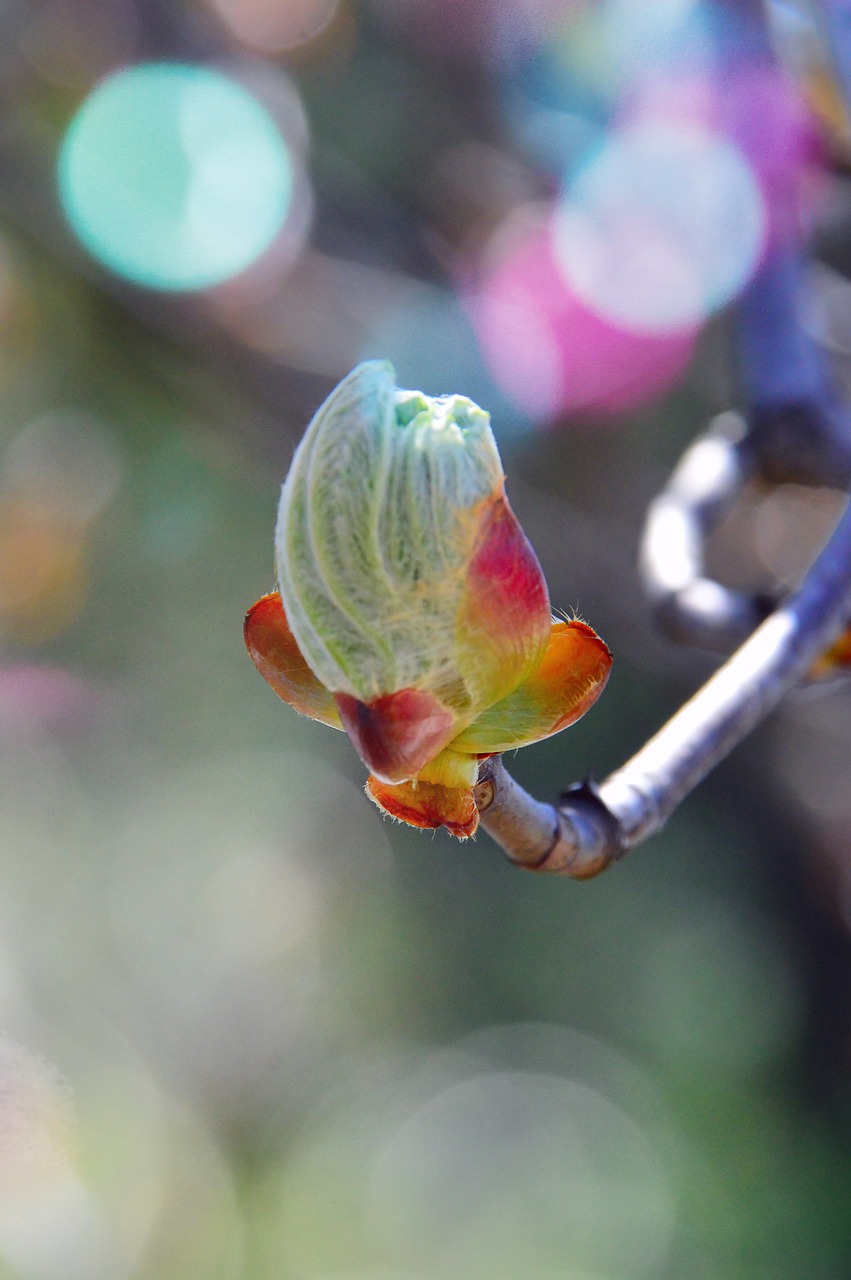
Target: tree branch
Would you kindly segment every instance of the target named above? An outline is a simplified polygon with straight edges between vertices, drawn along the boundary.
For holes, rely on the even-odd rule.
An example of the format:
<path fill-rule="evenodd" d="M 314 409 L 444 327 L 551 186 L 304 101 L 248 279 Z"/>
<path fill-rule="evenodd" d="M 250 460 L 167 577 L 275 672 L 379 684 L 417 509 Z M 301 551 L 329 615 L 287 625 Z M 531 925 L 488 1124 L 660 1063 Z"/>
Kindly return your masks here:
<path fill-rule="evenodd" d="M 705 577 L 704 552 L 709 535 L 733 505 L 748 480 L 756 476 L 770 483 L 793 482 L 846 489 L 851 483 L 851 415 L 839 396 L 826 360 L 801 321 L 801 296 L 807 284 L 800 250 L 790 247 L 770 258 L 741 300 L 736 327 L 738 376 L 745 414 L 725 413 L 685 453 L 661 495 L 650 505 L 638 560 L 659 624 L 676 640 L 727 653 L 744 640 L 771 611 L 775 601 L 733 590 Z"/>
<path fill-rule="evenodd" d="M 851 481 L 851 416 L 839 397 L 827 360 L 802 319 L 809 285 L 805 246 L 795 237 L 773 251 L 741 299 L 736 323 L 736 355 L 744 415 L 726 414 L 687 451 L 666 488 L 650 507 L 640 558 L 645 583 L 661 623 L 677 638 L 724 651 L 742 645 L 690 701 L 628 762 L 598 787 L 588 782 L 570 789 L 555 807 L 533 800 L 507 773 L 499 757 L 483 763 L 476 793 L 482 824 L 517 866 L 585 879 L 600 872 L 664 825 L 684 797 L 762 720 L 807 672 L 844 626 L 851 603 L 851 506 L 847 508 L 833 535 L 799 590 L 774 612 L 771 600 L 730 590 L 705 576 L 704 551 L 707 538 L 753 475 L 777 484 L 788 480 L 847 489 Z M 851 0 L 827 0 L 817 8 L 847 101 L 851 91 Z M 754 55 L 772 58 L 761 0 L 725 0 L 745 24 Z M 792 184 L 786 194 L 791 226 L 797 215 L 797 195 Z M 739 40 L 741 23 L 730 24 Z"/>
<path fill-rule="evenodd" d="M 773 602 L 725 587 L 705 576 L 705 548 L 709 535 L 732 506 L 754 470 L 752 451 L 747 446 L 746 423 L 737 413 L 723 413 L 706 433 L 687 449 L 662 492 L 649 506 L 639 554 L 639 568 L 658 623 L 675 641 L 727 653 L 744 641 L 772 610 Z"/>
<path fill-rule="evenodd" d="M 584 879 L 597 874 L 652 834 L 657 833 L 687 794 L 774 708 L 842 629 L 851 603 L 851 503 L 798 591 L 770 616 L 698 692 L 632 759 L 597 787 L 587 783 L 571 788 L 555 808 L 532 799 L 508 774 L 499 756 L 483 763 L 476 791 L 482 826 L 503 848 L 512 862 L 527 869 Z"/>

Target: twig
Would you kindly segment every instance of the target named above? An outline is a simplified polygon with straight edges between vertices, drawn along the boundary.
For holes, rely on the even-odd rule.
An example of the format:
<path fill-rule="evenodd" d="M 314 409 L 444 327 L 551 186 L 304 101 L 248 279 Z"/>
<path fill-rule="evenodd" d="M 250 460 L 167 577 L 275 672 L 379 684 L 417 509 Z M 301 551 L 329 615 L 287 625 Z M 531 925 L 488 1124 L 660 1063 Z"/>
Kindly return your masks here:
<path fill-rule="evenodd" d="M 597 787 L 587 782 L 570 790 L 555 808 L 532 799 L 507 773 L 499 757 L 483 763 L 476 793 L 483 828 L 504 848 L 511 862 L 526 869 L 583 879 L 597 874 L 652 834 L 657 833 L 687 794 L 773 709 L 841 630 L 851 603 L 851 508 L 848 504 L 829 541 L 797 592 L 772 614 L 698 692 L 631 760 Z"/>
<path fill-rule="evenodd" d="M 664 492 L 650 507 L 640 560 L 645 582 L 660 621 L 679 639 L 722 650 L 742 646 L 688 703 L 626 764 L 598 787 L 588 783 L 572 788 L 554 808 L 534 800 L 508 775 L 499 757 L 483 763 L 476 793 L 482 824 L 517 866 L 584 879 L 600 872 L 664 825 L 684 797 L 763 719 L 804 675 L 843 627 L 851 601 L 851 506 L 847 508 L 833 535 L 798 591 L 772 613 L 773 601 L 732 591 L 704 576 L 704 551 L 707 538 L 752 475 L 776 483 L 790 480 L 847 489 L 851 480 L 851 415 L 838 396 L 829 365 L 802 318 L 808 287 L 805 244 L 794 235 L 785 246 L 776 246 L 745 293 L 738 308 L 736 343 L 743 417 L 727 413 L 685 455 Z M 851 0 L 830 0 L 821 7 L 843 90 L 851 99 Z M 726 0 L 729 9 L 745 23 L 753 56 L 772 58 L 760 0 Z M 790 225 L 796 220 L 796 196 L 792 185 L 786 194 Z M 739 39 L 742 22 L 730 24 Z"/>
<path fill-rule="evenodd" d="M 749 478 L 756 476 L 770 483 L 794 482 L 843 489 L 851 485 L 851 414 L 839 398 L 827 362 L 802 323 L 800 313 L 806 284 L 800 250 L 790 247 L 771 256 L 740 302 L 736 332 L 739 387 L 746 407 L 744 415 L 725 413 L 687 450 L 662 493 L 649 507 L 639 560 L 646 591 L 654 605 L 657 621 L 675 640 L 729 653 L 769 614 L 775 602 L 763 595 L 753 596 L 727 588 L 704 575 L 704 553 L 709 534 L 730 509 Z"/>
<path fill-rule="evenodd" d="M 639 556 L 639 565 L 646 591 L 654 607 L 656 621 L 674 640 L 728 653 L 746 638 L 773 609 L 773 602 L 725 587 L 705 576 L 705 547 L 710 533 L 732 506 L 754 469 L 752 452 L 747 446 L 746 423 L 737 413 L 722 414 L 708 431 L 686 451 L 663 492 L 649 506 Z"/>

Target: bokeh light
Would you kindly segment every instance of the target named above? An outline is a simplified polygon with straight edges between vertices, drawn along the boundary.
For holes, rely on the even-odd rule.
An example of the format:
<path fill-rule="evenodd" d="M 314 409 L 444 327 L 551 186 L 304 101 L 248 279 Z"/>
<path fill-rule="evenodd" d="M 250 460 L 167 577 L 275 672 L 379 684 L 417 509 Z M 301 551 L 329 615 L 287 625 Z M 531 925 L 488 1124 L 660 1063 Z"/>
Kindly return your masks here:
<path fill-rule="evenodd" d="M 497 0 L 372 0 L 371 6 L 382 21 L 426 54 L 454 60 L 473 60 L 497 65 L 533 48 L 564 11 L 575 8 L 583 0 L 515 0 L 510 4 Z"/>
<path fill-rule="evenodd" d="M 106 705 L 106 698 L 88 682 L 66 670 L 49 664 L 16 663 L 0 668 L 0 719 L 3 725 L 3 732 L 12 735 L 62 730 L 76 733 L 92 724 Z"/>
<path fill-rule="evenodd" d="M 587 886 L 513 872 L 485 835 L 464 846 L 385 822 L 363 796 L 364 771 L 345 737 L 289 713 L 247 661 L 239 630 L 246 605 L 275 584 L 271 543 L 277 492 L 300 434 L 331 386 L 363 356 L 391 357 L 406 385 L 469 394 L 493 414 L 512 501 L 546 570 L 554 604 L 592 620 L 617 656 L 607 696 L 574 730 L 507 763 L 535 796 L 552 800 L 570 780 L 616 768 L 705 676 L 707 658 L 674 648 L 654 632 L 633 561 L 644 513 L 688 438 L 742 398 L 735 371 L 737 289 L 760 298 L 770 330 L 786 281 L 808 280 L 843 383 L 851 349 L 847 181 L 833 177 L 789 69 L 748 35 L 743 5 L 727 0 L 13 0 L 1 6 L 4 127 L 0 158 L 0 990 L 0 1276 L 6 1280 L 669 1280 L 673 1277 L 819 1277 L 851 1275 L 849 1084 L 851 1077 L 851 686 L 801 690 L 694 793 L 646 850 Z M 709 548 L 708 573 L 734 585 L 792 585 L 836 516 L 840 496 L 748 488 Z M 581 213 L 621 276 L 607 293 L 558 250 L 559 209 Z M 785 345 L 764 343 L 760 386 L 781 397 L 795 384 Z M 697 276 L 687 306 L 668 292 L 652 253 Z M 788 30 L 808 90 L 813 76 L 812 24 Z M 814 218 L 826 276 L 802 257 Z M 642 218 L 629 253 L 627 204 Z"/>
<path fill-rule="evenodd" d="M 640 1071 L 603 1042 L 564 1026 L 527 1023 L 484 1028 L 441 1051 L 427 1046 L 385 1059 L 375 1059 L 349 1075 L 304 1136 L 288 1167 L 273 1180 L 278 1248 L 295 1273 L 318 1280 L 359 1267 L 441 1276 L 606 1277 L 629 1280 L 661 1274 L 677 1227 L 671 1172 L 675 1149 L 663 1108 Z M 335 1232 L 316 1232 L 316 1215 L 324 1213 L 334 1219 Z"/>
<path fill-rule="evenodd" d="M 583 303 L 609 322 L 639 333 L 668 333 L 696 326 L 737 295 L 753 274 L 762 253 L 765 234 L 765 215 L 759 187 L 743 154 L 723 137 L 700 128 L 654 120 L 616 130 L 570 181 L 557 218 L 556 239 L 558 261 L 569 284 Z"/>
<path fill-rule="evenodd" d="M 116 66 L 131 62 L 137 57 L 142 25 L 140 12 L 132 0 L 51 0 L 51 3 L 27 5 L 19 44 L 26 58 L 46 81 L 81 92 Z"/>
<path fill-rule="evenodd" d="M 652 1276 L 665 1257 L 673 1224 L 673 1204 L 662 1161 L 638 1125 L 600 1091 L 583 1083 L 544 1073 L 492 1071 L 458 1081 L 432 1097 L 426 1097 L 379 1147 L 369 1179 L 367 1211 L 394 1256 L 410 1262 L 426 1258 L 439 1268 L 448 1261 L 460 1274 L 490 1275 L 508 1263 L 516 1271 L 562 1267 L 622 1278 Z"/>
<path fill-rule="evenodd" d="M 595 29 L 596 38 L 593 43 L 597 56 L 590 60 L 594 76 L 613 99 L 625 96 L 637 85 L 667 77 L 672 67 L 704 66 L 717 51 L 717 29 L 725 20 L 718 5 L 697 0 L 659 0 L 651 5 L 639 0 L 607 0 L 604 4 L 589 7 L 589 18 Z"/>
<path fill-rule="evenodd" d="M 151 1280 L 170 1273 L 189 1280 L 225 1280 L 240 1274 L 241 1227 L 232 1180 L 213 1139 L 196 1116 L 164 1096 L 125 1042 L 82 1016 L 73 1032 L 96 1037 L 101 1058 L 89 1061 L 75 1036 L 47 1036 L 71 1068 L 67 1079 L 44 1057 L 5 1034 L 0 1040 L 0 1270 L 12 1280 L 106 1280 L 132 1275 Z M 30 1025 L 30 1035 L 40 1040 L 45 1029 Z M 171 1258 L 179 1257 L 179 1269 L 172 1271 Z"/>
<path fill-rule="evenodd" d="M 782 69 L 763 58 L 738 57 L 720 69 L 670 69 L 667 74 L 645 79 L 627 99 L 624 119 L 633 124 L 660 122 L 704 130 L 728 140 L 744 158 L 760 190 L 767 224 L 766 248 L 770 250 L 794 240 L 815 212 L 825 186 L 823 144 L 799 88 Z"/>
<path fill-rule="evenodd" d="M 143 286 L 169 290 L 201 289 L 223 282 L 251 265 L 271 244 L 285 221 L 292 193 L 292 167 L 285 141 L 265 107 L 232 79 L 210 68 L 174 63 L 148 63 L 115 73 L 87 97 L 68 128 L 59 157 L 59 186 L 63 206 L 73 229 L 90 252 L 110 269 Z"/>
<path fill-rule="evenodd" d="M 140 989 L 154 995 L 162 1018 L 170 1020 L 169 1051 L 174 1061 L 193 1062 L 200 1043 L 206 1046 L 197 1089 L 256 1123 L 279 1103 L 276 1091 L 283 1083 L 291 1099 L 310 1082 L 299 1078 L 300 1065 L 317 1053 L 327 1033 L 327 968 L 320 945 L 322 926 L 327 927 L 332 895 L 323 884 L 332 830 L 345 822 L 347 866 L 335 875 L 334 893 L 368 869 L 379 876 L 389 860 L 386 835 L 373 811 L 360 805 L 359 791 L 320 760 L 305 753 L 231 754 L 199 760 L 146 788 L 117 817 L 111 879 L 111 922 L 116 945 Z M 266 788 L 301 796 L 300 813 L 273 819 L 263 801 Z M 233 1074 L 252 1083 L 241 1099 L 231 1095 Z M 267 1066 L 273 1057 L 280 1064 L 272 1075 Z"/>
<path fill-rule="evenodd" d="M 107 1274 L 109 1251 L 105 1221 L 79 1176 L 75 1147 L 75 1118 L 69 1087 L 54 1068 L 6 1035 L 0 1038 L 0 1256 L 18 1274 L 53 1280 L 67 1273 L 98 1278 Z"/>
<path fill-rule="evenodd" d="M 91 525 L 113 498 L 121 482 L 123 466 L 121 452 L 108 425 L 77 409 L 64 409 L 39 415 L 12 439 L 0 466 L 0 632 L 26 643 L 40 643 L 62 632 L 75 620 L 85 603 L 88 580 L 88 544 Z"/>
<path fill-rule="evenodd" d="M 288 0 L 283 4 L 278 0 L 208 0 L 211 6 L 239 40 L 248 46 L 266 52 L 278 52 L 296 47 L 312 39 L 327 29 L 334 19 L 341 0 Z"/>
<path fill-rule="evenodd" d="M 670 333 L 634 329 L 602 315 L 574 290 L 559 268 L 551 215 L 545 210 L 530 210 L 495 238 L 487 268 L 470 301 L 477 333 L 493 376 L 506 393 L 530 418 L 544 422 L 563 414 L 612 414 L 642 405 L 664 393 L 681 376 L 691 356 L 696 334 L 693 326 Z"/>
<path fill-rule="evenodd" d="M 55 517 L 76 525 L 85 525 L 99 514 L 114 497 L 121 482 L 124 468 L 121 449 L 111 426 L 94 415 L 75 408 L 58 409 L 39 415 L 27 424 L 11 441 L 5 457 L 3 472 L 4 487 L 13 492 L 28 495 L 34 505 L 50 509 Z"/>
<path fill-rule="evenodd" d="M 567 3 L 553 10 L 553 20 L 540 39 L 527 47 L 526 56 L 506 65 L 501 82 L 503 108 L 514 136 L 529 153 L 558 179 L 634 94 L 671 76 L 705 66 L 713 46 L 707 31 L 715 17 L 708 5 L 689 0 L 659 0 L 651 5 L 642 0 L 603 0 L 599 3 Z"/>

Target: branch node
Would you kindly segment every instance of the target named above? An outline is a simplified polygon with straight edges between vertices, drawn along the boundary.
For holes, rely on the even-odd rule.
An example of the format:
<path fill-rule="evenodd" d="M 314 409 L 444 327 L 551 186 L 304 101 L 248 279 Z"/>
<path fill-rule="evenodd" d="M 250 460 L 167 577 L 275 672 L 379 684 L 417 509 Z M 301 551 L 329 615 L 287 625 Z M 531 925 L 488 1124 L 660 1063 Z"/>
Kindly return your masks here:
<path fill-rule="evenodd" d="M 478 782 L 472 787 L 474 800 L 480 814 L 486 812 L 494 802 L 496 795 L 496 786 L 492 776 L 486 775 L 480 777 Z"/>
<path fill-rule="evenodd" d="M 608 807 L 593 780 L 589 778 L 570 787 L 558 798 L 557 811 L 559 817 L 560 837 L 550 854 L 549 863 L 555 864 L 560 850 L 565 848 L 565 826 L 569 827 L 571 855 L 568 859 L 558 859 L 559 865 L 551 865 L 540 869 L 556 871 L 576 879 L 592 879 L 623 856 L 627 848 L 621 821 Z"/>

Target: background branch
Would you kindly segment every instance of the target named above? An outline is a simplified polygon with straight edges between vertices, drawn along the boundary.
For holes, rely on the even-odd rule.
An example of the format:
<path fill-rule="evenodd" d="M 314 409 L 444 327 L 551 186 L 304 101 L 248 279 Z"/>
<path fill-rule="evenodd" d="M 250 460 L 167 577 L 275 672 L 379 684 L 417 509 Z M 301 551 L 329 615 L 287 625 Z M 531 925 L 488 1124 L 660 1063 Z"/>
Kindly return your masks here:
<path fill-rule="evenodd" d="M 738 309 L 736 357 L 745 414 L 725 413 L 685 453 L 664 490 L 649 508 L 639 558 L 645 588 L 654 606 L 657 621 L 673 639 L 726 653 L 742 642 L 770 612 L 776 602 L 766 596 L 736 591 L 705 577 L 705 547 L 710 534 L 732 507 L 747 481 L 754 476 L 771 483 L 792 482 L 846 489 L 851 479 L 851 421 L 820 348 L 806 330 L 801 317 L 807 285 L 800 251 L 790 248 L 772 256 L 747 291 Z"/>

